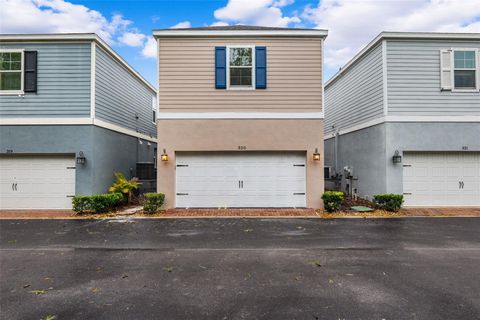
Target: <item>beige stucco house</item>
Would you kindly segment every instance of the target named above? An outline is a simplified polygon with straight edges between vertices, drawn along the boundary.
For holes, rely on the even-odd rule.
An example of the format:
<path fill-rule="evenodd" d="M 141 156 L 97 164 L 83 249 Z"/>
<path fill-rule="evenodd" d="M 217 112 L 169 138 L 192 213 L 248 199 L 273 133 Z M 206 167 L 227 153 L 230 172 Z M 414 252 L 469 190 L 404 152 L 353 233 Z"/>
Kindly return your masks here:
<path fill-rule="evenodd" d="M 158 191 L 166 194 L 165 207 L 322 207 L 321 196 L 324 190 L 323 123 L 322 48 L 327 32 L 323 30 L 238 26 L 156 30 L 153 32 L 158 44 L 158 64 L 159 94 L 157 115 L 158 137 Z"/>

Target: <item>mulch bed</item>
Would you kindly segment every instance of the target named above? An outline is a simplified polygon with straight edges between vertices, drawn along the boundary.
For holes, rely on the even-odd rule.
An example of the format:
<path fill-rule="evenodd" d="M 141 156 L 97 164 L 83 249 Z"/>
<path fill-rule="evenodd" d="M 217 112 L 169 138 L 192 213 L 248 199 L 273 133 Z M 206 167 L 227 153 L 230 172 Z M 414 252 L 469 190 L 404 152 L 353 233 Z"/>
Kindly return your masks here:
<path fill-rule="evenodd" d="M 316 211 L 321 218 L 328 219 L 347 217 L 396 217 L 405 216 L 402 210 L 398 212 L 391 212 L 383 210 L 376 210 L 369 212 L 358 212 L 350 210 L 346 211 L 339 211 L 331 213 L 320 209 Z"/>
<path fill-rule="evenodd" d="M 391 212 L 377 209 L 371 212 L 355 212 L 350 210 L 348 211 L 340 211 L 332 213 L 329 213 L 323 210 L 317 210 L 318 215 L 322 218 L 329 219 L 347 217 L 411 217 L 459 217 L 463 216 L 474 217 L 480 217 L 480 208 L 404 208 L 397 212 Z"/>
<path fill-rule="evenodd" d="M 277 216 L 288 217 L 302 217 L 307 216 L 318 217 L 314 209 L 245 209 L 240 209 L 168 209 L 161 215 L 165 217 L 173 216 L 184 217 L 188 216 L 203 217 L 256 217 L 260 216 L 269 217 Z"/>
<path fill-rule="evenodd" d="M 356 212 L 350 209 L 353 206 L 363 206 L 368 207 L 374 209 L 378 209 L 375 203 L 364 199 L 360 198 L 355 199 L 347 195 L 346 195 L 344 200 L 340 209 L 340 211 L 344 211 L 349 212 L 349 211 Z"/>

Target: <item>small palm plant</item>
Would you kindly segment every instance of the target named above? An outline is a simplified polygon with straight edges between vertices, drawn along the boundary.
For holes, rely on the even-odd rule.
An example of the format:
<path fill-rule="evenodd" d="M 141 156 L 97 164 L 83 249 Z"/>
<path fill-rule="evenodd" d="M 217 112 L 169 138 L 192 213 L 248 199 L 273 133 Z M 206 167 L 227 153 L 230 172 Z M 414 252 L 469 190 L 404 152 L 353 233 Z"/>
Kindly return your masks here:
<path fill-rule="evenodd" d="M 134 190 L 138 189 L 141 184 L 138 180 L 139 179 L 135 177 L 129 180 L 125 177 L 123 173 L 119 172 L 115 172 L 114 174 L 116 178 L 116 180 L 109 189 L 109 192 L 112 193 L 120 192 L 121 193 L 128 199 L 129 204 L 132 200 L 133 190 Z"/>

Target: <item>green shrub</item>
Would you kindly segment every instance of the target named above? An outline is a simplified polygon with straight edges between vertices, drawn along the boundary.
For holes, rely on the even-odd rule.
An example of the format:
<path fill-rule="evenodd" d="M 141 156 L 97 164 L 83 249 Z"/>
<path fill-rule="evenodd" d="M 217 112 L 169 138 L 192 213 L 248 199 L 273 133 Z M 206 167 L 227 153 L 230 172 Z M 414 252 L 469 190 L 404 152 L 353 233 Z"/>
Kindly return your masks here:
<path fill-rule="evenodd" d="M 158 211 L 163 204 L 164 202 L 165 195 L 162 193 L 146 193 L 145 196 L 144 207 L 144 211 L 149 213 L 153 213 Z"/>
<path fill-rule="evenodd" d="M 323 199 L 325 209 L 329 212 L 333 212 L 339 210 L 342 203 L 344 199 L 344 194 L 343 192 L 335 191 L 325 191 L 323 195 L 322 196 L 322 201 Z"/>
<path fill-rule="evenodd" d="M 114 175 L 116 178 L 116 180 L 109 189 L 108 191 L 111 193 L 122 193 L 125 197 L 129 204 L 132 200 L 133 191 L 139 188 L 141 184 L 138 180 L 139 179 L 135 177 L 129 180 L 125 177 L 123 173 L 119 172 L 115 172 Z"/>
<path fill-rule="evenodd" d="M 112 193 L 110 194 L 100 194 L 88 196 L 74 196 L 72 202 L 73 206 L 73 210 L 78 213 L 88 213 L 86 212 L 102 213 L 107 212 L 114 209 L 118 207 L 124 203 L 124 197 L 122 193 Z"/>
<path fill-rule="evenodd" d="M 399 211 L 402 206 L 403 202 L 403 195 L 399 194 L 380 194 L 378 195 L 374 195 L 373 199 L 376 204 L 382 209 L 389 211 L 395 212 Z"/>
<path fill-rule="evenodd" d="M 91 210 L 91 206 L 92 200 L 91 196 L 74 196 L 72 200 L 73 210 L 78 213 L 83 213 Z"/>

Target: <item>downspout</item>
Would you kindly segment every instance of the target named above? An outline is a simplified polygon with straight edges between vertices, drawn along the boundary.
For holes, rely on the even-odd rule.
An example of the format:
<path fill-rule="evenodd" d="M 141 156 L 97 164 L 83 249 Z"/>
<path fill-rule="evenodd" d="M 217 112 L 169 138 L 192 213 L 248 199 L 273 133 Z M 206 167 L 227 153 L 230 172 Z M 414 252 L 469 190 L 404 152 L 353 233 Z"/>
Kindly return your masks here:
<path fill-rule="evenodd" d="M 334 132 L 334 170 L 336 175 L 339 171 L 338 170 L 338 143 L 339 133 L 338 129 L 335 129 Z"/>

